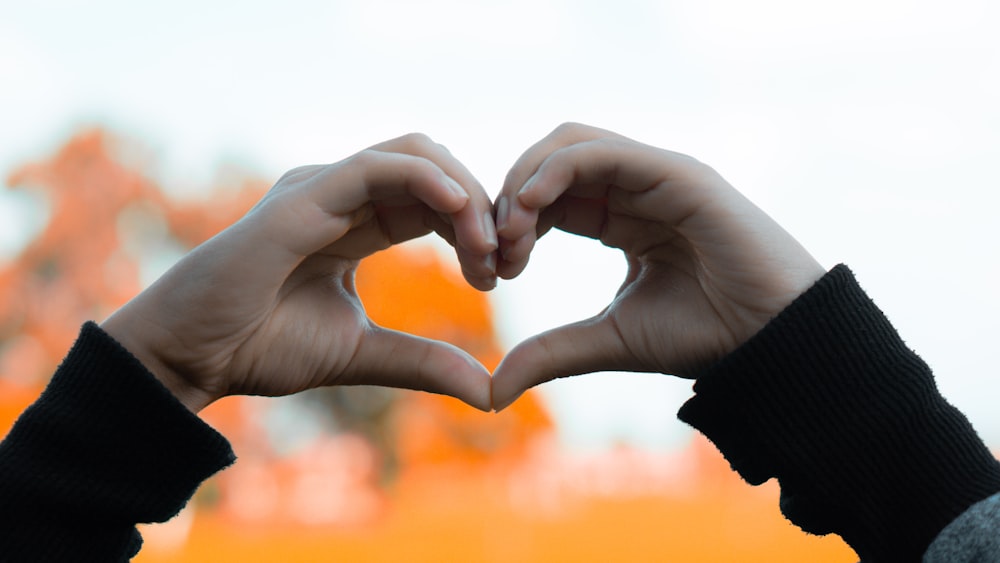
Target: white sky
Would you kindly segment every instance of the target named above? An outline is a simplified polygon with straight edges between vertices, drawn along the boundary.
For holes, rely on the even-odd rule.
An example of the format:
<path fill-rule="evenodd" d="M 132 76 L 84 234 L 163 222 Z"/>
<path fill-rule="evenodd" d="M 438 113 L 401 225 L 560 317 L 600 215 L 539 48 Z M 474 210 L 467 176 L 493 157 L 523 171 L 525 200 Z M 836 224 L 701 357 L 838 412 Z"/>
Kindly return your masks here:
<path fill-rule="evenodd" d="M 339 160 L 370 144 L 411 131 L 423 131 L 449 147 L 495 195 L 509 165 L 521 151 L 564 120 L 596 124 L 709 162 L 783 224 L 827 266 L 846 261 L 913 347 L 935 368 L 943 393 L 964 410 L 994 447 L 1000 447 L 1000 373 L 989 352 L 1000 339 L 1000 237 L 994 216 L 1000 194 L 1000 11 L 991 0 L 851 0 L 829 3 L 778 0 L 616 1 L 472 0 L 243 3 L 183 0 L 157 3 L 103 0 L 8 4 L 0 16 L 0 175 L 27 159 L 46 156 L 80 126 L 97 123 L 138 140 L 157 153 L 162 183 L 181 192 L 205 188 L 219 162 L 237 162 L 269 178 L 299 164 Z M 556 382 L 543 388 L 571 446 L 598 447 L 621 439 L 657 446 L 675 444 L 687 435 L 673 413 L 690 392 L 689 383 L 660 376 L 610 374 Z M 625 268 L 617 254 L 565 236 L 544 239 L 523 279 L 501 285 L 495 296 L 505 342 L 599 311 L 617 287 Z M 40 211 L 22 196 L 0 194 L 0 249 L 9 256 Z"/>

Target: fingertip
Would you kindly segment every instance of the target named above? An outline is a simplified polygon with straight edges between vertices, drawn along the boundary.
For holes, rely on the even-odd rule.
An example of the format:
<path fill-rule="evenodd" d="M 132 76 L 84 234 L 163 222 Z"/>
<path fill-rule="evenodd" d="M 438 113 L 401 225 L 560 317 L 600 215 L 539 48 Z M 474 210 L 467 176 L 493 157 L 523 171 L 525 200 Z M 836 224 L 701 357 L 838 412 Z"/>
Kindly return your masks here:
<path fill-rule="evenodd" d="M 515 402 L 523 395 L 525 391 L 523 391 L 500 401 L 492 404 L 493 412 L 495 413 L 499 413 L 504 410 L 510 406 Z"/>
<path fill-rule="evenodd" d="M 495 279 L 497 263 L 497 251 L 492 251 L 484 257 L 484 265 L 490 272 L 491 276 Z"/>
<path fill-rule="evenodd" d="M 497 249 L 499 245 L 498 238 L 498 234 L 491 211 L 487 210 L 480 215 L 480 221 L 484 242 L 488 246 L 491 253 Z"/>
<path fill-rule="evenodd" d="M 482 412 L 487 413 L 492 413 L 492 403 L 488 401 L 485 405 L 466 403 Z"/>
<path fill-rule="evenodd" d="M 417 390 L 454 397 L 484 412 L 488 412 L 492 406 L 490 393 L 491 379 L 490 371 L 467 352 L 450 343 L 420 337 L 407 333 L 373 326 L 352 360 L 351 375 L 344 380 L 344 384 L 367 384 Z"/>
<path fill-rule="evenodd" d="M 494 250 L 489 252 L 484 255 L 456 246 L 455 249 L 462 273 L 466 280 L 475 288 L 484 291 L 488 291 L 496 287 L 498 253 Z"/>
<path fill-rule="evenodd" d="M 488 256 L 494 253 L 499 246 L 499 239 L 495 226 L 491 208 L 483 209 L 473 201 L 470 204 L 450 214 L 450 221 L 456 236 L 456 247 L 466 256 L 460 256 L 460 259 L 470 259 L 462 264 L 471 264 L 475 262 L 480 262 L 487 265 L 491 275 L 495 266 L 486 263 Z"/>
<path fill-rule="evenodd" d="M 518 199 L 523 198 L 521 197 L 529 196 L 534 189 L 537 183 L 538 173 L 536 170 L 536 173 L 530 177 L 525 182 L 518 191 L 517 194 Z"/>
<path fill-rule="evenodd" d="M 525 379 L 530 380 L 530 375 L 526 378 L 526 371 L 517 367 L 526 343 L 521 343 L 513 348 L 501 361 L 494 371 L 490 381 L 491 406 L 494 412 L 498 413 L 507 408 L 517 400 L 527 389 L 534 385 L 524 386 Z"/>
<path fill-rule="evenodd" d="M 534 233 L 529 233 L 513 241 L 502 239 L 499 250 L 500 258 L 497 265 L 496 272 L 497 276 L 504 279 L 512 279 L 521 274 L 526 267 L 535 242 Z"/>
<path fill-rule="evenodd" d="M 496 210 L 496 217 L 495 221 L 496 229 L 498 234 L 503 234 L 509 226 L 509 222 L 510 200 L 505 196 L 501 195 L 497 201 L 495 208 Z"/>
<path fill-rule="evenodd" d="M 489 397 L 482 397 L 466 398 L 456 397 L 462 402 L 484 413 L 492 413 L 492 404 Z"/>
<path fill-rule="evenodd" d="M 527 390 L 554 379 L 601 371 L 637 371 L 637 363 L 629 360 L 629 352 L 618 336 L 615 328 L 604 320 L 603 314 L 550 330 L 527 339 L 511 349 L 494 371 L 492 380 L 493 408 L 498 412 L 508 407 Z"/>
<path fill-rule="evenodd" d="M 497 265 L 497 277 L 506 280 L 511 280 L 517 277 L 522 273 L 526 266 L 526 262 L 518 264 L 503 262 Z"/>
<path fill-rule="evenodd" d="M 490 412 L 492 408 L 492 377 L 490 373 L 483 365 L 467 352 L 451 345 L 446 345 L 454 351 L 456 355 L 455 359 L 461 358 L 465 365 L 455 365 L 452 376 L 458 375 L 460 379 L 455 381 L 451 389 L 445 388 L 435 389 L 431 391 L 452 396 L 473 407 L 483 412 Z"/>
<path fill-rule="evenodd" d="M 473 288 L 483 292 L 489 292 L 496 288 L 497 284 L 497 276 L 481 277 L 477 277 L 469 275 L 465 275 L 466 280 Z"/>
<path fill-rule="evenodd" d="M 468 360 L 474 369 L 480 372 L 480 377 L 486 385 L 480 385 L 470 397 L 470 400 L 465 400 L 466 403 L 483 412 L 491 412 L 493 407 L 492 386 L 492 374 L 480 363 L 468 354 Z"/>
<path fill-rule="evenodd" d="M 501 262 L 497 267 L 497 277 L 500 279 L 511 280 L 519 276 L 525 269 L 527 265 L 527 261 L 517 263 Z"/>
<path fill-rule="evenodd" d="M 525 233 L 535 229 L 539 214 L 539 210 L 522 204 L 517 198 L 506 198 L 502 200 L 502 208 L 498 207 L 497 230 L 500 237 L 513 240 L 521 237 Z"/>
<path fill-rule="evenodd" d="M 461 202 L 463 207 L 465 203 L 470 200 L 470 196 L 466 190 L 455 180 L 449 176 L 445 176 L 445 185 L 452 194 L 454 196 Z"/>
<path fill-rule="evenodd" d="M 537 172 L 536 175 L 532 176 L 518 191 L 515 197 L 516 202 L 523 207 L 531 209 L 536 209 L 543 207 L 549 203 L 545 197 L 544 190 L 538 189 L 539 184 Z"/>

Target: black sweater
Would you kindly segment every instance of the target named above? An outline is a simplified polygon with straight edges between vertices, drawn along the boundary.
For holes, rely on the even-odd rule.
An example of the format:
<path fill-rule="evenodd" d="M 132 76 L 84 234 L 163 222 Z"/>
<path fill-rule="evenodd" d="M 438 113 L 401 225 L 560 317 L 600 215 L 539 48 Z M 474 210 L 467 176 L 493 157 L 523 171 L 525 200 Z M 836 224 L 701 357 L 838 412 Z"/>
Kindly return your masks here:
<path fill-rule="evenodd" d="M 963 416 L 938 394 L 928 367 L 904 345 L 884 317 L 860 290 L 846 267 L 837 267 L 776 318 L 764 330 L 697 380 L 694 397 L 680 410 L 679 417 L 708 435 L 743 477 L 756 485 L 776 476 L 781 484 L 783 513 L 809 532 L 840 534 L 865 561 L 916 561 L 942 528 L 976 502 L 1000 491 L 1000 467 Z M 43 395 L 20 418 L 0 447 L 0 561 L 128 561 L 142 543 L 134 524 L 167 520 L 180 510 L 203 480 L 235 461 L 228 442 L 179 403 L 136 359 L 96 326 L 89 322 Z"/>
<path fill-rule="evenodd" d="M 720 450 L 738 473 L 753 485 L 776 477 L 781 485 L 781 512 L 804 530 L 817 534 L 838 533 L 864 561 L 918 561 L 940 531 L 970 506 L 1000 491 L 1000 463 L 993 457 L 964 416 L 939 394 L 929 367 L 904 344 L 886 318 L 859 287 L 850 271 L 843 265 L 832 270 L 749 341 L 696 380 L 695 395 L 680 410 L 679 417 L 704 433 Z"/>
<path fill-rule="evenodd" d="M 93 323 L 85 324 L 77 341 L 41 396 L 22 414 L 0 446 L 0 562 L 104 562 L 127 561 L 138 552 L 141 542 L 135 523 L 165 521 L 177 514 L 203 481 L 236 459 L 227 441 L 179 402 L 131 354 Z"/>

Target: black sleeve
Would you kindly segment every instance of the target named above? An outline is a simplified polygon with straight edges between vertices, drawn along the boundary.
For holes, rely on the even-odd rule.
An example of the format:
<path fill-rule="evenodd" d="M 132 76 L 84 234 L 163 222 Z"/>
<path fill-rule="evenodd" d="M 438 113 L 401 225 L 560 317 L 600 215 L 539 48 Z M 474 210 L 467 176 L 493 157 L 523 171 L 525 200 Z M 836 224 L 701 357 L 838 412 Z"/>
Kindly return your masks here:
<path fill-rule="evenodd" d="M 22 414 L 0 446 L 0 560 L 5 562 L 84 561 L 126 561 L 137 553 L 142 542 L 135 523 L 167 521 L 183 507 L 202 481 L 236 460 L 228 442 L 175 399 L 129 352 L 91 322 L 84 326 L 78 340 L 39 399 Z"/>
<path fill-rule="evenodd" d="M 993 457 L 964 416 L 940 395 L 928 366 L 906 346 L 880 310 L 871 302 L 845 266 L 837 266 L 754 337 L 696 380 L 695 395 L 681 409 L 678 416 L 712 440 L 739 474 L 753 485 L 776 477 L 781 485 L 781 511 L 802 529 L 813 534 L 838 533 L 864 561 L 919 561 L 926 548 L 946 525 L 972 505 L 1000 491 L 1000 463 Z"/>

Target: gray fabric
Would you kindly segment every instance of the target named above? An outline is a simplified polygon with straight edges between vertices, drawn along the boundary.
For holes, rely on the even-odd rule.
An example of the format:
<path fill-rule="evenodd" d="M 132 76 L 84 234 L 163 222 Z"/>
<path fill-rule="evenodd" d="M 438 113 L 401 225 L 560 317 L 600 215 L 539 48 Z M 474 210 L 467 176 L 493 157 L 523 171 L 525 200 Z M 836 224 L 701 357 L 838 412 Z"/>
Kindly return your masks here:
<path fill-rule="evenodd" d="M 1000 562 L 1000 492 L 974 505 L 944 528 L 927 550 L 923 559 L 924 563 L 973 563 Z"/>

